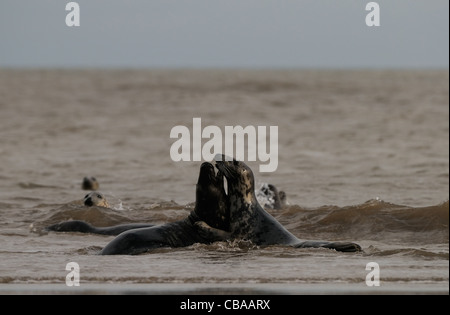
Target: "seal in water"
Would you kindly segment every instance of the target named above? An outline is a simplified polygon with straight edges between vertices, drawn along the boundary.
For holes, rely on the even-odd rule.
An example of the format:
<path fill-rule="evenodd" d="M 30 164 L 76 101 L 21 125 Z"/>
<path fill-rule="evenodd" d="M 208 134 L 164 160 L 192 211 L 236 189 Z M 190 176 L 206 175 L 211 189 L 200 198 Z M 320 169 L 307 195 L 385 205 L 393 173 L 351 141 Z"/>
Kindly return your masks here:
<path fill-rule="evenodd" d="M 231 238 L 240 238 L 249 240 L 258 245 L 288 245 L 299 248 L 322 247 L 345 252 L 352 252 L 361 251 L 361 247 L 358 244 L 347 242 L 307 241 L 302 241 L 285 229 L 280 223 L 261 207 L 256 198 L 254 186 L 254 176 L 252 171 L 245 163 L 234 160 L 231 161 L 223 155 L 220 160 L 216 160 L 216 166 L 221 173 L 225 176 L 228 184 L 228 196 L 230 216 L 230 226 Z M 203 224 L 197 224 L 210 233 L 214 233 L 214 228 L 209 229 Z M 221 231 L 218 237 L 223 234 Z"/>
<path fill-rule="evenodd" d="M 132 255 L 143 253 L 155 248 L 164 247 L 182 247 L 191 245 L 195 243 L 210 243 L 222 238 L 227 237 L 229 228 L 229 216 L 227 202 L 227 197 L 225 193 L 223 181 L 223 174 L 219 172 L 215 174 L 214 166 L 210 163 L 205 162 L 201 166 L 198 181 L 196 188 L 196 202 L 194 210 L 190 213 L 188 217 L 182 220 L 148 228 L 143 228 L 128 230 L 118 236 L 113 240 L 99 253 L 103 255 L 126 254 Z M 204 223 L 218 233 L 210 233 L 202 228 Z"/>
<path fill-rule="evenodd" d="M 66 232 L 74 232 L 87 233 L 107 235 L 118 235 L 123 232 L 130 229 L 141 228 L 146 227 L 150 227 L 155 226 L 152 224 L 134 223 L 117 225 L 108 227 L 96 227 L 86 222 L 79 220 L 71 220 L 62 222 L 49 226 L 44 229 L 45 231 Z M 88 194 L 84 197 L 84 206 L 91 207 L 95 206 L 109 208 L 109 205 L 104 195 L 95 191 Z"/>
<path fill-rule="evenodd" d="M 287 206 L 287 199 L 285 191 L 279 191 L 274 185 L 266 183 L 262 183 L 260 188 L 256 190 L 256 197 L 259 203 L 265 208 L 273 209 L 275 210 L 279 210 Z"/>
<path fill-rule="evenodd" d="M 99 206 L 103 207 L 108 208 L 110 207 L 106 199 L 102 193 L 94 191 L 88 194 L 84 197 L 84 205 L 90 207 L 95 206 Z"/>
<path fill-rule="evenodd" d="M 105 235 L 111 235 L 116 236 L 125 231 L 132 229 L 151 227 L 155 225 L 149 224 L 143 224 L 137 223 L 123 224 L 114 226 L 106 227 L 96 227 L 89 224 L 83 221 L 79 220 L 72 220 L 70 221 L 66 221 L 49 226 L 45 228 L 45 231 L 66 232 L 75 232 L 96 234 Z"/>
<path fill-rule="evenodd" d="M 94 191 L 99 189 L 99 184 L 96 178 L 94 177 L 84 177 L 81 187 L 84 190 L 89 190 Z"/>

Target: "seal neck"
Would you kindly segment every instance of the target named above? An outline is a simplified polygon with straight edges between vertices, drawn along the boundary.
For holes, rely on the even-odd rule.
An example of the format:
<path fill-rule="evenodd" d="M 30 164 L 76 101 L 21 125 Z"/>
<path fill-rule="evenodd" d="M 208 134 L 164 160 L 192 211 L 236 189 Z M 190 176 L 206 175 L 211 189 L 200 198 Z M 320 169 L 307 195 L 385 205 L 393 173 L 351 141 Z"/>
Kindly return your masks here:
<path fill-rule="evenodd" d="M 195 222 L 202 221 L 200 217 L 194 212 L 196 211 L 191 211 L 187 219 L 188 219 L 191 224 L 193 225 Z"/>

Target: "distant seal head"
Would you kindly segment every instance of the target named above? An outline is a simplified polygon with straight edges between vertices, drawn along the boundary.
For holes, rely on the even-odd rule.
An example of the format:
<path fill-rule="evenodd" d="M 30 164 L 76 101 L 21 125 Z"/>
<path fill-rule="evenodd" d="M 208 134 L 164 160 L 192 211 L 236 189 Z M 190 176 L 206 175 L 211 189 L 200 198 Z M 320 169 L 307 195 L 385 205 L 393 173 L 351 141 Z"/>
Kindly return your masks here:
<path fill-rule="evenodd" d="M 108 208 L 110 207 L 106 199 L 102 193 L 95 191 L 93 191 L 85 196 L 84 199 L 84 205 L 89 207 L 96 206 L 104 207 Z"/>
<path fill-rule="evenodd" d="M 266 208 L 271 209 L 278 210 L 283 208 L 287 206 L 286 197 L 286 193 L 283 191 L 279 191 L 274 185 L 266 183 L 261 184 L 259 189 L 256 190 L 256 195 L 258 202 Z"/>
<path fill-rule="evenodd" d="M 255 184 L 253 172 L 245 163 L 223 156 L 221 159 L 215 158 L 218 170 L 224 175 L 227 180 L 228 188 L 228 197 L 230 216 L 230 230 L 232 238 L 240 238 L 249 240 L 258 245 L 288 245 L 301 248 L 310 247 L 323 247 L 347 252 L 361 251 L 361 247 L 354 243 L 338 242 L 316 241 L 302 241 L 285 229 L 280 223 L 261 207 L 257 200 L 255 193 Z"/>
<path fill-rule="evenodd" d="M 287 196 L 285 192 L 286 191 L 279 191 L 279 197 L 281 208 L 284 208 L 289 205 L 288 201 L 287 200 Z"/>
<path fill-rule="evenodd" d="M 88 190 L 95 191 L 99 189 L 99 184 L 96 178 L 94 177 L 84 177 L 82 182 L 81 187 L 84 190 Z"/>

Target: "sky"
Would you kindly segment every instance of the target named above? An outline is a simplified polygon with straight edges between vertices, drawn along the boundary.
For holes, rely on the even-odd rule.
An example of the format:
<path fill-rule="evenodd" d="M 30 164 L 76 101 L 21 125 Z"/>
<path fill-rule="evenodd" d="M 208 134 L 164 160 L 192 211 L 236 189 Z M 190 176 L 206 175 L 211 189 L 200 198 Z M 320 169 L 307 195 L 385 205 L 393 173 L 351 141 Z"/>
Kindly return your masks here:
<path fill-rule="evenodd" d="M 71 1 L 59 0 L 0 0 L 0 67 L 105 68 L 445 68 L 449 68 L 449 0 L 387 0 L 375 1 L 379 6 L 380 26 L 367 27 L 366 22 L 368 0 L 76 0 L 80 8 L 80 26 L 66 26 L 66 4 Z"/>

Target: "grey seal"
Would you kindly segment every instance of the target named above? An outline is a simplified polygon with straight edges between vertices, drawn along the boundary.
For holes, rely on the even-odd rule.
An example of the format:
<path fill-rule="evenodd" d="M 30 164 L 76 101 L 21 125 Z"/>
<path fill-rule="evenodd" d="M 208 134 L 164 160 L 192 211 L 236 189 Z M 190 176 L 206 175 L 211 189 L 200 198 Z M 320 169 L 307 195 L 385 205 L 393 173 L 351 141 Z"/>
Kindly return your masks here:
<path fill-rule="evenodd" d="M 226 179 L 228 186 L 228 203 L 230 214 L 230 228 L 228 237 L 233 239 L 244 239 L 252 241 L 255 245 L 287 245 L 299 248 L 315 248 L 322 247 L 344 252 L 354 252 L 361 251 L 361 247 L 357 244 L 350 242 L 308 241 L 300 240 L 286 229 L 259 204 L 255 195 L 254 182 L 254 176 L 252 170 L 245 163 L 227 158 L 223 155 L 220 159 L 216 158 L 216 166 Z M 208 228 L 206 224 L 197 224 L 209 233 L 217 233 L 218 238 L 223 235 L 223 231 L 216 231 L 213 227 Z"/>
<path fill-rule="evenodd" d="M 84 205 L 90 207 L 94 206 L 98 206 L 108 208 L 110 207 L 105 197 L 102 193 L 95 191 L 93 191 L 85 196 L 84 199 Z"/>
<path fill-rule="evenodd" d="M 206 162 L 201 165 L 198 181 L 196 187 L 196 197 L 195 208 L 185 219 L 178 221 L 155 226 L 147 228 L 141 228 L 129 230 L 122 233 L 104 247 L 100 253 L 102 255 L 131 255 L 144 253 L 152 249 L 163 247 L 183 247 L 191 245 L 195 243 L 210 243 L 222 238 L 227 237 L 229 228 L 229 212 L 226 195 L 224 190 L 223 175 L 219 171 L 216 176 L 214 166 L 210 163 Z M 215 233 L 210 233 L 202 228 L 203 223 L 215 231 Z"/>
<path fill-rule="evenodd" d="M 75 232 L 96 234 L 107 235 L 118 235 L 124 231 L 137 228 L 150 227 L 155 226 L 152 224 L 140 223 L 136 223 L 122 224 L 113 226 L 105 227 L 97 227 L 90 224 L 84 221 L 78 220 L 71 220 L 62 222 L 48 226 L 44 229 L 45 231 L 64 232 Z M 85 196 L 83 202 L 86 207 L 103 207 L 108 208 L 110 207 L 105 197 L 101 192 L 93 191 Z"/>
<path fill-rule="evenodd" d="M 96 178 L 94 177 L 84 177 L 82 182 L 81 187 L 84 190 L 89 190 L 94 191 L 99 189 L 99 184 Z"/>
<path fill-rule="evenodd" d="M 90 224 L 84 221 L 78 220 L 71 220 L 62 222 L 46 227 L 44 231 L 65 232 L 74 232 L 95 234 L 116 236 L 127 230 L 155 226 L 151 224 L 137 223 L 123 224 L 119 225 L 104 227 L 97 227 Z"/>
<path fill-rule="evenodd" d="M 271 184 L 264 183 L 260 185 L 260 188 L 256 190 L 256 196 L 259 203 L 265 208 L 273 209 L 275 210 L 279 210 L 287 206 L 287 199 L 285 191 L 278 191 L 277 187 Z"/>

